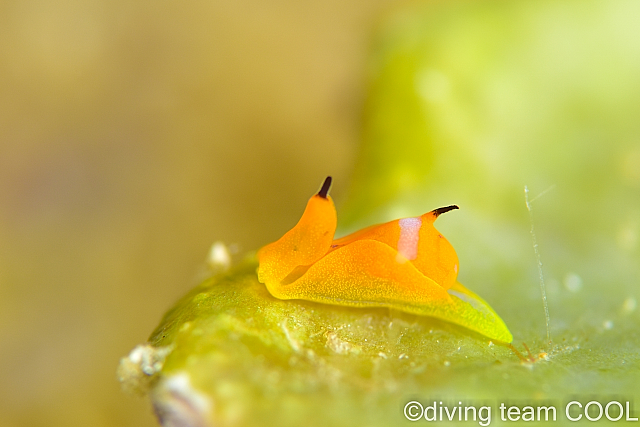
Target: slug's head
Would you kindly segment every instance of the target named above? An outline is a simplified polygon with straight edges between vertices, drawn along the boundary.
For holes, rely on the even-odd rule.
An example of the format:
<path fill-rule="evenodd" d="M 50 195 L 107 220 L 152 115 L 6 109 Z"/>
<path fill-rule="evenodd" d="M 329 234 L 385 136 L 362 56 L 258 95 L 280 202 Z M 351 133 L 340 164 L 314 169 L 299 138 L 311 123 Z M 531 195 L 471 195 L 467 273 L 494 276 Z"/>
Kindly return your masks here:
<path fill-rule="evenodd" d="M 258 253 L 259 266 L 258 271 L 259 280 L 264 283 L 274 281 L 280 282 L 295 268 L 301 266 L 309 266 L 323 257 L 331 247 L 337 224 L 337 216 L 334 204 L 329 194 L 332 179 L 329 175 L 325 180 L 318 193 L 311 197 L 299 222 L 280 239 L 262 248 Z"/>

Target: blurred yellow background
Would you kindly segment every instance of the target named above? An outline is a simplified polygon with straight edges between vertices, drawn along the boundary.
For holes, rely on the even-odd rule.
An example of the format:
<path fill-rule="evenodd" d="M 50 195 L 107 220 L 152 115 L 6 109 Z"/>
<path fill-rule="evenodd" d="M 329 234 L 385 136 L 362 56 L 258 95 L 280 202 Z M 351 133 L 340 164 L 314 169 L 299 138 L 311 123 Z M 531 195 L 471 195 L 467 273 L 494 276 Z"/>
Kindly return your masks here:
<path fill-rule="evenodd" d="M 299 216 L 302 203 L 329 173 L 336 178 L 333 193 L 338 200 L 346 188 L 357 145 L 364 84 L 362 76 L 371 31 L 378 16 L 395 1 L 391 0 L 339 2 L 255 1 L 136 2 L 70 1 L 36 1 L 4 2 L 0 5 L 0 415 L 2 426 L 156 426 L 150 407 L 144 401 L 122 394 L 115 373 L 118 360 L 146 338 L 175 299 L 190 288 L 212 242 L 218 240 L 237 245 L 240 252 L 250 251 L 281 235 Z"/>

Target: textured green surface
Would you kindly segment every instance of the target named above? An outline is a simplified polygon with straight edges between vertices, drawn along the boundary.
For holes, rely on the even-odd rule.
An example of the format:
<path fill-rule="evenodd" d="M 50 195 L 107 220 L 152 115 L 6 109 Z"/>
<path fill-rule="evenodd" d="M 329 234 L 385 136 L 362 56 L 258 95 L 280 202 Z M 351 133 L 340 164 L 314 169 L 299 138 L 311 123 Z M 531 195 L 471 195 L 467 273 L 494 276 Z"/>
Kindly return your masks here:
<path fill-rule="evenodd" d="M 560 410 L 571 396 L 592 397 L 597 390 L 598 399 L 632 397 L 639 380 L 640 357 L 632 342 L 639 338 L 637 328 L 631 323 L 605 331 L 584 326 L 577 330 L 569 328 L 556 336 L 557 345 L 545 346 L 534 332 L 522 336 L 534 350 L 544 346 L 549 359 L 523 365 L 509 349 L 489 344 L 487 340 L 451 325 L 426 318 L 380 309 L 355 309 L 273 299 L 255 279 L 255 260 L 248 259 L 228 273 L 206 281 L 186 296 L 168 313 L 149 340 L 156 346 L 174 345 L 175 349 L 165 360 L 163 376 L 187 371 L 194 388 L 205 392 L 214 402 L 213 418 L 224 425 L 393 425 L 403 423 L 402 406 L 413 398 L 426 403 L 430 399 L 461 400 L 468 404 L 486 404 L 494 406 L 494 413 L 500 401 L 522 405 L 556 405 Z"/>
<path fill-rule="evenodd" d="M 485 402 L 496 407 L 498 403 L 512 401 L 521 405 L 553 404 L 558 410 L 558 419 L 564 422 L 564 403 L 575 397 L 582 402 L 638 399 L 640 379 L 640 337 L 637 305 L 640 276 L 640 120 L 640 61 L 640 31 L 634 21 L 640 12 L 637 1 L 521 2 L 447 2 L 406 9 L 383 21 L 374 48 L 369 95 L 365 110 L 364 141 L 348 200 L 338 210 L 344 230 L 405 216 L 413 216 L 454 202 L 462 207 L 438 227 L 457 250 L 460 260 L 460 281 L 483 297 L 501 316 L 514 335 L 514 343 L 526 342 L 535 354 L 548 353 L 534 364 L 522 364 L 508 348 L 489 345 L 485 339 L 443 322 L 380 309 L 351 309 L 272 298 L 255 278 L 256 261 L 246 259 L 227 274 L 208 280 L 189 294 L 170 311 L 150 340 L 156 345 L 176 344 L 161 375 L 187 371 L 194 385 L 214 400 L 214 419 L 237 425 L 384 425 L 405 423 L 401 408 L 410 400 L 444 399 Z M 546 344 L 545 323 L 523 189 L 528 184 L 532 198 L 549 188 L 553 189 L 532 203 L 533 217 L 547 284 L 552 344 Z"/>

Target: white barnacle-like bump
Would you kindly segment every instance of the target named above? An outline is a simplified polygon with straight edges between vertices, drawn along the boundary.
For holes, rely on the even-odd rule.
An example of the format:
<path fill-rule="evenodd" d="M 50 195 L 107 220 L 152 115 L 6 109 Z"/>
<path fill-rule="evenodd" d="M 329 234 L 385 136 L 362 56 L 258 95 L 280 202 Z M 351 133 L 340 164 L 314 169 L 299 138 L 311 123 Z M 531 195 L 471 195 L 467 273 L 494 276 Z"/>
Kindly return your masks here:
<path fill-rule="evenodd" d="M 150 378 L 161 371 L 165 359 L 172 350 L 174 346 L 155 347 L 150 344 L 142 344 L 137 346 L 131 351 L 127 357 L 123 357 L 120 361 L 117 372 L 118 378 L 121 383 L 124 390 L 130 393 L 141 393 L 145 391 L 150 383 Z"/>
<path fill-rule="evenodd" d="M 209 425 L 208 419 L 211 411 L 212 402 L 205 395 L 194 388 L 191 383 L 189 376 L 186 373 L 182 372 L 164 378 L 155 388 L 152 394 L 152 400 L 155 412 L 161 424 L 166 427 L 180 427 L 184 426 L 197 427 L 205 427 Z"/>

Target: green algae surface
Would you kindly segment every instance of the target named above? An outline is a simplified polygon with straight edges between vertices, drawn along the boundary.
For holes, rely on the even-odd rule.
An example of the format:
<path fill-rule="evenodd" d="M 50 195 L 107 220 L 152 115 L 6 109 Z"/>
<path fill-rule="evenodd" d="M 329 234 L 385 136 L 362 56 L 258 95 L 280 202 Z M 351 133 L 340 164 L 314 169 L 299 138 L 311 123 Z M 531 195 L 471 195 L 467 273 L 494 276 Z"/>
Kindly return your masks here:
<path fill-rule="evenodd" d="M 414 399 L 426 405 L 434 401 L 456 406 L 460 400 L 466 405 L 491 406 L 494 418 L 498 416 L 499 404 L 557 406 L 560 416 L 568 399 L 589 398 L 584 387 L 597 387 L 600 399 L 620 399 L 621 394 L 631 398 L 639 379 L 640 357 L 630 342 L 639 339 L 635 326 L 618 327 L 611 330 L 585 329 L 556 336 L 556 344 L 548 345 L 531 333 L 523 337 L 534 350 L 535 362 L 522 363 L 512 351 L 455 326 L 433 319 L 380 309 L 353 309 L 300 301 L 284 301 L 272 298 L 256 278 L 256 261 L 250 257 L 226 273 L 208 279 L 178 302 L 167 314 L 149 340 L 156 347 L 174 346 L 165 361 L 161 376 L 188 373 L 192 386 L 212 400 L 211 425 L 400 425 L 406 423 L 403 406 Z"/>

